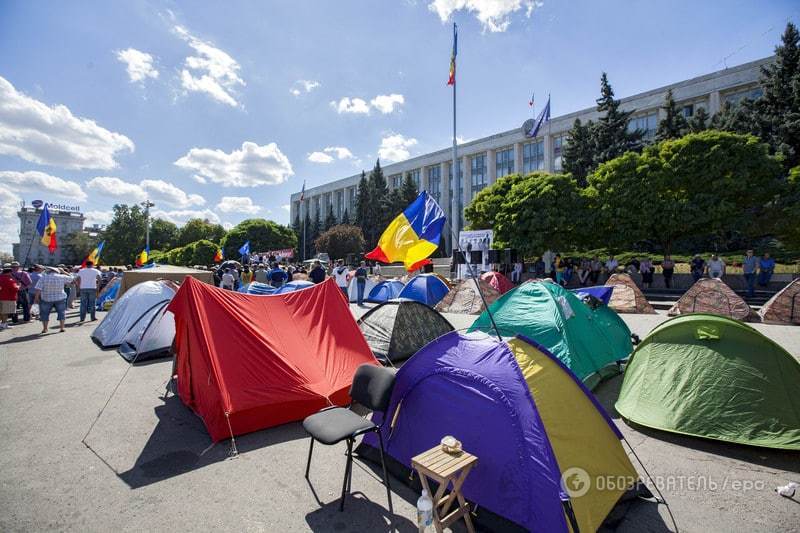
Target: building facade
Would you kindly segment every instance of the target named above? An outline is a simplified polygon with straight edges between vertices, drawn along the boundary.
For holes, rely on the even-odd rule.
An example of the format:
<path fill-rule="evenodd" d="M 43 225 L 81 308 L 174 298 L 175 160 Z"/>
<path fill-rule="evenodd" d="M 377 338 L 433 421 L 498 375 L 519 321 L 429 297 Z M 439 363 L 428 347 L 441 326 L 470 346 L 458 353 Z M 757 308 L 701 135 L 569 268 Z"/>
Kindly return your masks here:
<path fill-rule="evenodd" d="M 63 206 L 65 209 L 58 209 L 51 205 L 48 206 L 51 215 L 55 221 L 57 230 L 56 234 L 59 245 L 52 255 L 46 246 L 42 245 L 40 236 L 36 228 L 42 209 L 23 205 L 18 212 L 20 223 L 20 242 L 13 244 L 13 255 L 16 260 L 26 265 L 34 264 L 49 265 L 56 265 L 64 263 L 63 256 L 64 248 L 62 244 L 68 235 L 83 232 L 85 219 L 77 206 Z"/>
<path fill-rule="evenodd" d="M 409 175 L 417 182 L 419 190 L 425 190 L 436 199 L 444 210 L 456 233 L 464 227 L 463 211 L 478 191 L 493 183 L 500 177 L 517 172 L 528 173 L 536 171 L 557 172 L 562 171 L 562 152 L 575 119 L 596 121 L 601 115 L 594 107 L 552 118 L 541 129 L 536 137 L 529 139 L 521 127 L 458 145 L 457 179 L 453 180 L 451 147 L 385 166 L 383 170 L 390 189 L 400 187 L 405 176 Z M 719 111 L 726 101 L 735 103 L 745 98 L 756 99 L 761 93 L 759 82 L 761 67 L 775 61 L 773 56 L 673 84 L 621 99 L 621 109 L 635 111 L 629 123 L 629 129 L 642 129 L 646 140 L 652 140 L 664 113 L 662 108 L 667 91 L 671 89 L 680 111 L 689 119 L 701 107 L 711 116 Z M 290 222 L 299 214 L 304 217 L 307 209 L 312 220 L 319 213 L 323 221 L 330 206 L 337 218 L 341 218 L 345 210 L 352 216 L 355 210 L 360 173 L 306 190 L 304 204 L 301 209 L 300 191 L 290 196 Z M 459 216 L 454 219 L 451 215 L 454 204 Z M 457 197 L 453 199 L 454 183 Z"/>

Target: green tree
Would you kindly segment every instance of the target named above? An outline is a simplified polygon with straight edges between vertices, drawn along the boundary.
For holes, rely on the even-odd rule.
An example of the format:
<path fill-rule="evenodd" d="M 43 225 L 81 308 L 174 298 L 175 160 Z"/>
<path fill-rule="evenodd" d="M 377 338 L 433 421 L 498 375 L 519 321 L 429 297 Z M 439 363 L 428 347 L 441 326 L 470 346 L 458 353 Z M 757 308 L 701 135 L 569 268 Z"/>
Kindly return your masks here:
<path fill-rule="evenodd" d="M 327 252 L 332 259 L 346 258 L 347 254 L 357 254 L 362 253 L 365 249 L 365 243 L 362 231 L 358 226 L 340 224 L 342 225 L 336 225 L 324 232 L 315 240 L 315 247 L 318 252 Z"/>
<path fill-rule="evenodd" d="M 193 242 L 179 248 L 176 254 L 176 264 L 183 266 L 189 266 L 193 264 L 193 259 L 196 242 Z"/>
<path fill-rule="evenodd" d="M 354 221 L 356 225 L 362 228 L 362 231 L 366 226 L 368 215 L 370 198 L 369 183 L 365 172 L 362 171 L 357 190 L 355 213 Z"/>
<path fill-rule="evenodd" d="M 308 210 L 306 209 L 303 228 L 301 228 L 299 237 L 298 238 L 302 251 L 301 258 L 306 259 L 312 255 L 313 241 L 311 233 L 312 229 L 312 224 Z"/>
<path fill-rule="evenodd" d="M 132 264 L 134 257 L 145 247 L 145 233 L 146 227 L 145 216 L 142 210 L 138 205 L 116 204 L 113 208 L 114 215 L 111 222 L 104 231 L 104 237 L 106 242 L 102 257 L 106 264 L 117 265 Z"/>
<path fill-rule="evenodd" d="M 672 90 L 670 88 L 666 93 L 664 105 L 662 107 L 665 113 L 664 117 L 659 123 L 656 135 L 656 141 L 660 141 L 678 138 L 685 134 L 688 128 L 688 124 L 685 118 L 678 108 L 673 96 Z"/>
<path fill-rule="evenodd" d="M 366 213 L 366 218 L 362 227 L 368 246 L 374 246 L 385 227 L 396 214 L 392 214 L 391 209 L 388 186 L 378 159 L 369 176 L 368 183 L 368 203 Z"/>
<path fill-rule="evenodd" d="M 754 104 L 752 100 L 746 99 L 738 103 L 733 103 L 729 101 L 725 101 L 722 105 L 720 110 L 712 118 L 710 124 L 711 129 L 726 131 L 734 133 L 746 134 L 751 133 L 756 135 L 757 129 L 754 118 Z"/>
<path fill-rule="evenodd" d="M 290 228 L 265 219 L 258 218 L 244 220 L 231 229 L 221 240 L 224 256 L 230 259 L 237 259 L 240 255 L 238 251 L 245 242 L 250 241 L 250 251 L 255 252 L 289 248 L 294 249 L 297 245 L 297 238 L 295 234 Z"/>
<path fill-rule="evenodd" d="M 601 75 L 601 95 L 597 102 L 597 111 L 605 114 L 597 122 L 592 131 L 592 135 L 595 147 L 594 156 L 594 167 L 632 150 L 638 150 L 642 145 L 643 131 L 629 131 L 628 126 L 631 117 L 635 110 L 625 111 L 620 110 L 620 101 L 614 98 L 614 93 L 605 72 Z"/>
<path fill-rule="evenodd" d="M 307 232 L 307 237 L 309 249 L 313 254 L 314 248 L 314 243 L 323 230 L 322 223 L 319 210 L 316 210 L 315 215 Z"/>
<path fill-rule="evenodd" d="M 203 265 L 208 266 L 214 263 L 213 259 L 219 246 L 215 243 L 208 240 L 201 240 L 191 244 L 192 250 L 191 265 Z"/>
<path fill-rule="evenodd" d="M 540 252 L 548 247 L 554 249 L 569 249 L 581 244 L 581 226 L 586 216 L 586 201 L 583 193 L 571 176 L 564 174 L 531 174 L 512 185 L 506 200 L 497 214 L 494 227 L 495 235 L 495 244 L 500 247 L 510 246 L 529 254 Z"/>
<path fill-rule="evenodd" d="M 326 231 L 337 224 L 336 218 L 334 214 L 332 205 L 331 203 L 328 207 L 327 213 L 323 225 L 323 231 Z"/>
<path fill-rule="evenodd" d="M 479 191 L 465 209 L 464 215 L 470 230 L 491 229 L 495 227 L 496 218 L 514 185 L 524 180 L 541 178 L 546 173 L 536 173 L 525 176 L 518 174 L 513 174 L 500 178 L 493 184 Z"/>
<path fill-rule="evenodd" d="M 638 241 L 649 240 L 657 242 L 665 253 L 671 253 L 673 244 L 680 238 L 696 235 L 722 234 L 734 231 L 753 237 L 769 233 L 771 229 L 759 221 L 772 209 L 771 205 L 781 188 L 779 159 L 768 154 L 768 147 L 753 136 L 709 130 L 698 134 L 690 134 L 680 139 L 665 141 L 646 148 L 642 154 L 629 153 L 603 164 L 589 177 L 590 185 L 587 195 L 594 218 L 591 225 L 594 233 L 620 247 L 630 247 Z"/>
<path fill-rule="evenodd" d="M 404 210 L 409 205 L 417 199 L 419 192 L 416 183 L 412 178 L 410 174 L 406 174 L 402 184 L 399 190 L 399 194 L 402 206 L 400 211 Z M 392 216 L 396 216 L 399 212 L 393 212 Z"/>
<path fill-rule="evenodd" d="M 157 218 L 151 220 L 150 227 L 150 244 L 151 250 L 167 250 L 177 245 L 180 231 L 177 225 L 169 221 Z"/>
<path fill-rule="evenodd" d="M 563 149 L 563 167 L 566 172 L 570 173 L 581 187 L 585 187 L 587 182 L 586 177 L 594 167 L 595 146 L 593 136 L 594 123 L 590 120 L 584 126 L 579 119 L 576 119 L 571 130 L 568 132 L 568 141 Z"/>
<path fill-rule="evenodd" d="M 194 218 L 189 220 L 181 229 L 177 244 L 181 246 L 200 240 L 209 240 L 215 242 L 221 242 L 226 233 L 225 229 L 219 224 L 215 224 L 205 219 Z"/>
<path fill-rule="evenodd" d="M 86 233 L 82 232 L 75 232 L 65 237 L 59 245 L 62 249 L 62 262 L 66 264 L 71 264 L 73 265 L 80 264 L 97 245 L 103 239 L 102 236 L 96 237 L 92 237 Z M 102 259 L 104 254 L 100 254 Z"/>
<path fill-rule="evenodd" d="M 395 216 L 405 209 L 408 204 L 404 202 L 404 200 L 400 189 L 394 189 L 388 192 L 383 202 L 386 211 L 395 214 Z"/>
<path fill-rule="evenodd" d="M 796 166 L 790 170 L 785 189 L 781 195 L 779 203 L 778 234 L 785 245 L 795 250 L 800 250 L 800 210 L 800 166 Z"/>
<path fill-rule="evenodd" d="M 693 133 L 697 133 L 708 129 L 708 125 L 710 121 L 709 113 L 702 107 L 698 107 L 691 118 L 688 123 L 689 131 Z"/>
<path fill-rule="evenodd" d="M 351 225 L 350 216 L 347 208 L 345 208 L 343 213 L 342 215 L 341 224 L 346 225 Z"/>

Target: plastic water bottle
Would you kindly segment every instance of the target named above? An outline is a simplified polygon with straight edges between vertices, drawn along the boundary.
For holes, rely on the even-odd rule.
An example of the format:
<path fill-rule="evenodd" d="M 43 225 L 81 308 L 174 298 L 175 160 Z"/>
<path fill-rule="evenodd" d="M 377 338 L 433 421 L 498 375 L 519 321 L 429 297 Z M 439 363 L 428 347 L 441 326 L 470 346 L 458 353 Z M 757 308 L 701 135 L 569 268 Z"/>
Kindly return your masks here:
<path fill-rule="evenodd" d="M 421 495 L 417 502 L 417 514 L 418 524 L 420 531 L 424 531 L 427 527 L 432 525 L 433 519 L 433 511 L 432 513 L 433 504 L 431 499 L 428 495 L 427 491 L 423 490 Z"/>

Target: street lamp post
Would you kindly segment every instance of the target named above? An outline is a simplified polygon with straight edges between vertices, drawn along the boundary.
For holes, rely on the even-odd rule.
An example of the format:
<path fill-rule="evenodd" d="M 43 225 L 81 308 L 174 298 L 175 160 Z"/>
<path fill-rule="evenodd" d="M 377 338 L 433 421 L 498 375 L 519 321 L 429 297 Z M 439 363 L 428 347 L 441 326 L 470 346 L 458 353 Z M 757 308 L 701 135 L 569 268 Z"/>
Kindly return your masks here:
<path fill-rule="evenodd" d="M 146 222 L 146 248 L 149 252 L 149 208 L 153 207 L 156 205 L 148 200 L 143 201 L 140 205 L 144 207 L 145 218 Z"/>

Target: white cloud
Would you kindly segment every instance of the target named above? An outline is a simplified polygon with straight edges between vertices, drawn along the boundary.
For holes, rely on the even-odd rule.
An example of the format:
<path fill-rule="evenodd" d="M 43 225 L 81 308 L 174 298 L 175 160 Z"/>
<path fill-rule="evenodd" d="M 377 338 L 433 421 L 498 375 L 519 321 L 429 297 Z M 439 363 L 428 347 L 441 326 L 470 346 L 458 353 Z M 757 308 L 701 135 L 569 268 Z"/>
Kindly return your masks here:
<path fill-rule="evenodd" d="M 389 162 L 394 162 L 404 160 L 410 158 L 410 153 L 409 148 L 414 146 L 419 142 L 414 138 L 407 138 L 401 134 L 392 134 L 381 139 L 381 144 L 378 150 L 378 155 L 380 159 Z"/>
<path fill-rule="evenodd" d="M 455 11 L 464 10 L 474 13 L 475 17 L 480 21 L 484 29 L 493 32 L 503 32 L 509 27 L 511 15 L 524 8 L 526 17 L 530 17 L 534 9 L 542 5 L 541 0 L 433 0 L 428 6 L 429 10 L 435 12 L 443 22 L 447 21 Z"/>
<path fill-rule="evenodd" d="M 127 182 L 117 177 L 100 176 L 92 179 L 86 182 L 86 188 L 103 196 L 115 198 L 124 198 L 130 202 L 136 203 L 143 201 L 147 198 L 147 194 L 141 186 L 137 184 Z"/>
<path fill-rule="evenodd" d="M 252 199 L 249 197 L 223 196 L 216 208 L 221 212 L 226 213 L 234 213 L 257 214 L 261 209 L 261 207 L 253 204 Z"/>
<path fill-rule="evenodd" d="M 296 97 L 297 97 L 304 93 L 309 93 L 315 89 L 321 86 L 320 82 L 311 80 L 297 80 L 290 89 L 290 93 Z"/>
<path fill-rule="evenodd" d="M 105 211 L 93 210 L 91 211 L 84 212 L 84 216 L 86 217 L 86 226 L 90 226 L 95 224 L 102 225 L 109 225 L 113 218 L 113 211 Z"/>
<path fill-rule="evenodd" d="M 91 120 L 74 116 L 66 106 L 58 105 L 51 107 L 16 90 L 10 82 L 0 76 L 0 154 L 16 156 L 34 163 L 73 169 L 95 168 L 100 169 L 110 169 L 119 166 L 115 160 L 117 152 L 134 151 L 134 144 L 127 136 L 107 130 Z"/>
<path fill-rule="evenodd" d="M 285 204 L 281 205 L 281 208 L 287 212 L 290 212 L 290 204 Z"/>
<path fill-rule="evenodd" d="M 392 113 L 395 109 L 395 105 L 399 109 L 400 105 L 404 104 L 404 96 L 401 94 L 393 94 L 387 95 L 378 95 L 370 101 L 371 106 L 384 114 Z"/>
<path fill-rule="evenodd" d="M 0 188 L 0 249 L 9 253 L 11 252 L 13 243 L 19 242 L 19 219 L 17 215 L 17 211 L 20 205 L 21 198 L 12 192 L 4 188 Z"/>
<path fill-rule="evenodd" d="M 155 180 L 147 179 L 140 182 L 141 187 L 153 202 L 158 203 L 159 201 L 164 202 L 179 208 L 185 208 L 197 205 L 202 206 L 207 202 L 200 194 L 188 194 L 173 184 L 160 180 Z"/>
<path fill-rule="evenodd" d="M 330 163 L 336 159 L 342 160 L 345 159 L 353 159 L 354 157 L 351 151 L 345 147 L 333 146 L 335 147 L 327 147 L 320 151 L 311 152 L 308 156 L 308 160 L 312 162 L 325 164 Z"/>
<path fill-rule="evenodd" d="M 319 163 L 324 164 L 331 163 L 334 159 L 333 157 L 323 152 L 316 151 L 308 154 L 308 160 L 315 163 Z"/>
<path fill-rule="evenodd" d="M 80 201 L 85 201 L 87 196 L 78 183 L 37 171 L 28 171 L 24 172 L 12 171 L 0 171 L 0 182 L 7 188 L 16 192 L 34 192 L 51 193 L 63 197 Z"/>
<path fill-rule="evenodd" d="M 366 101 L 360 98 L 343 97 L 338 101 L 331 101 L 330 104 L 339 114 L 347 113 L 354 114 L 369 114 L 369 107 Z"/>
<path fill-rule="evenodd" d="M 261 146 L 249 141 L 245 141 L 241 148 L 228 153 L 218 149 L 200 148 L 192 148 L 186 155 L 174 162 L 176 166 L 196 172 L 199 177 L 221 184 L 226 187 L 250 187 L 262 185 L 275 185 L 285 182 L 293 173 L 292 167 L 288 158 L 281 152 L 276 143 L 271 143 Z"/>
<path fill-rule="evenodd" d="M 235 226 L 233 223 L 226 221 L 222 223 L 223 228 L 227 231 L 230 231 Z"/>
<path fill-rule="evenodd" d="M 116 56 L 119 61 L 125 63 L 127 73 L 131 82 L 142 82 L 149 78 L 155 79 L 159 77 L 159 72 L 153 65 L 153 57 L 151 54 L 137 50 L 133 48 L 126 48 L 128 49 L 116 51 Z"/>
<path fill-rule="evenodd" d="M 163 210 L 155 208 L 151 212 L 152 218 L 160 218 L 174 223 L 177 225 L 183 225 L 189 220 L 195 218 L 205 219 L 212 223 L 218 224 L 220 223 L 220 219 L 218 215 L 209 209 L 201 210 Z"/>
<path fill-rule="evenodd" d="M 222 50 L 205 41 L 200 40 L 194 36 L 184 27 L 176 25 L 173 30 L 194 49 L 197 55 L 186 57 L 181 74 L 181 82 L 184 89 L 191 92 L 202 92 L 207 94 L 218 101 L 234 107 L 240 106 L 236 98 L 236 89 L 240 86 L 244 86 L 245 82 L 239 75 L 240 66 L 236 60 Z"/>

